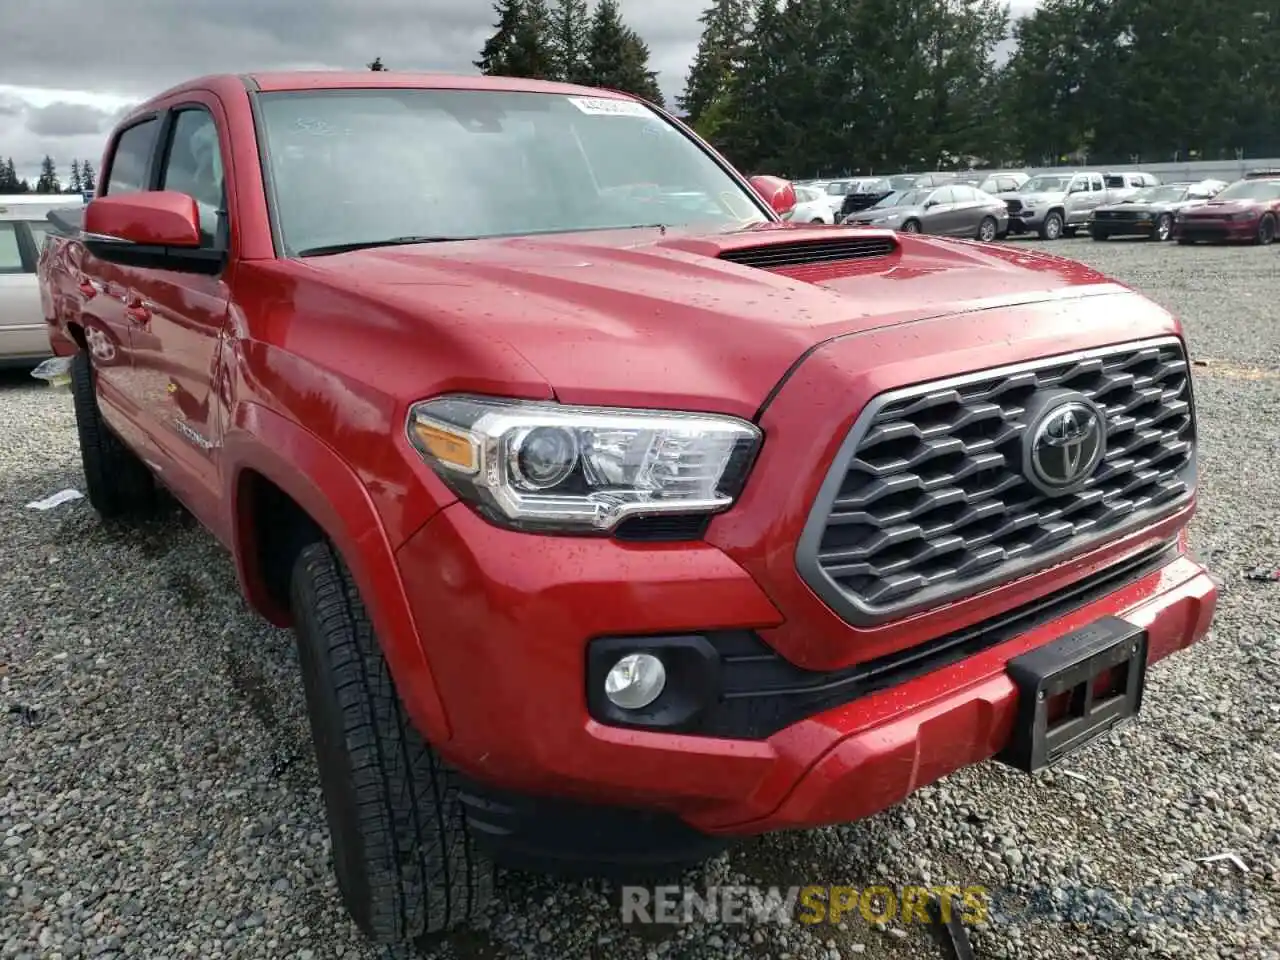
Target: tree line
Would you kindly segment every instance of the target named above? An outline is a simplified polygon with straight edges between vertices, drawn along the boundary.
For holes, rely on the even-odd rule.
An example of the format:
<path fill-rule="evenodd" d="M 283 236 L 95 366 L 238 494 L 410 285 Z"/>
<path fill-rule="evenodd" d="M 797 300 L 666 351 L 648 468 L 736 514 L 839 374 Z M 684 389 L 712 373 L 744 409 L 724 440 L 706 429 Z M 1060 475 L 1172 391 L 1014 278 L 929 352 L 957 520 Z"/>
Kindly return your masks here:
<path fill-rule="evenodd" d="M 650 50 L 643 38 L 622 19 L 618 0 L 598 0 L 591 10 L 586 0 L 499 0 L 494 5 L 496 20 L 494 31 L 483 46 L 474 65 L 484 74 L 560 81 L 619 90 L 637 95 L 659 106 L 665 106 L 655 71 L 649 68 Z"/>
<path fill-rule="evenodd" d="M 19 177 L 12 157 L 0 161 L 0 195 L 33 193 L 38 194 L 78 194 L 95 188 L 96 176 L 93 165 L 89 160 L 72 160 L 68 182 L 64 185 L 59 177 L 54 159 L 46 154 L 42 161 L 40 174 L 34 185 L 26 178 Z"/>
<path fill-rule="evenodd" d="M 1013 23 L 1001 0 L 714 0 L 702 15 L 702 38 L 678 104 L 694 127 L 744 169 L 792 175 L 883 172 L 934 168 L 1208 160 L 1280 155 L 1280 6 L 1251 0 L 1045 0 L 1034 13 Z"/>

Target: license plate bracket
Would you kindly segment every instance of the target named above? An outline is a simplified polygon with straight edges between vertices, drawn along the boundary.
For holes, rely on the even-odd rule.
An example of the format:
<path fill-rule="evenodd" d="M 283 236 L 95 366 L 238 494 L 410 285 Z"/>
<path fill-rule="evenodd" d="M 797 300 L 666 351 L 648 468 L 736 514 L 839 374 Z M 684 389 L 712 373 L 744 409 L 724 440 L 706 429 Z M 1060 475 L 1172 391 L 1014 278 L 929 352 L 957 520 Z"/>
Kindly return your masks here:
<path fill-rule="evenodd" d="M 1145 687 L 1148 640 L 1146 631 L 1118 617 L 1106 616 L 1008 662 L 1006 669 L 1018 690 L 1016 714 L 1009 742 L 994 759 L 1027 773 L 1033 773 L 1051 766 L 1138 714 Z"/>

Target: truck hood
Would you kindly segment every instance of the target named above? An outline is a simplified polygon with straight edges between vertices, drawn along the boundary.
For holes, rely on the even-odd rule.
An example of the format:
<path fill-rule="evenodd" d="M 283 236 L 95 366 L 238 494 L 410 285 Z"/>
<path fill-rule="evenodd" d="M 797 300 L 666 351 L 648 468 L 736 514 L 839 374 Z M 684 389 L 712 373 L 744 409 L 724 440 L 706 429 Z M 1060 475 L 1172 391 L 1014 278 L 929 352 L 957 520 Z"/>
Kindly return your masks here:
<path fill-rule="evenodd" d="M 650 405 L 657 402 L 752 416 L 790 367 L 810 349 L 830 338 L 942 315 L 1072 297 L 1129 291 L 1083 264 L 1045 253 L 873 229 L 774 224 L 709 236 L 650 229 L 580 233 L 379 248 L 303 260 L 304 269 L 319 271 L 339 287 L 393 308 L 384 324 L 397 327 L 407 349 L 422 348 L 424 330 L 435 328 L 476 345 L 500 341 L 520 354 L 564 402 Z M 863 240 L 878 244 L 882 255 L 813 263 L 818 256 L 831 256 L 831 245 Z M 810 262 L 768 269 L 726 259 L 795 257 Z"/>
<path fill-rule="evenodd" d="M 1066 196 L 1065 192 L 1037 192 L 1035 193 L 1028 193 L 1006 194 L 1005 197 L 1019 199 L 1024 207 L 1034 208 L 1036 205 L 1062 202 Z"/>
<path fill-rule="evenodd" d="M 1237 200 L 1210 200 L 1198 205 L 1193 209 L 1188 211 L 1188 215 L 1194 216 L 1219 217 L 1225 214 L 1248 213 L 1256 212 L 1260 207 L 1265 206 L 1267 202 L 1247 199 Z"/>

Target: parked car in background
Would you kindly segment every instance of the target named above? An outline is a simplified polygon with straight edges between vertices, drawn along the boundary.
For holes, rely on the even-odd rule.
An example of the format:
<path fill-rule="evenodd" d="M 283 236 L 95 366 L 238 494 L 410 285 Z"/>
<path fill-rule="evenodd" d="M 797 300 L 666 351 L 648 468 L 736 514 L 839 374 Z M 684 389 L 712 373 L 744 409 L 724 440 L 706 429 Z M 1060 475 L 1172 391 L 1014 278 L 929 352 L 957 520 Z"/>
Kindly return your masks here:
<path fill-rule="evenodd" d="M 842 222 L 853 214 L 869 208 L 894 192 L 892 186 L 886 178 L 869 178 L 857 181 L 855 188 L 846 193 L 837 216 L 837 222 Z"/>
<path fill-rule="evenodd" d="M 957 173 L 951 182 L 964 184 L 976 187 L 991 195 L 997 195 L 1003 192 L 1013 192 L 1030 177 L 1025 172 L 1014 171 L 970 170 Z"/>
<path fill-rule="evenodd" d="M 1101 205 L 1094 210 L 1088 224 L 1090 234 L 1096 241 L 1121 236 L 1144 236 L 1157 241 L 1168 240 L 1172 235 L 1175 215 L 1180 211 L 1205 202 L 1227 186 L 1225 182 L 1214 180 L 1204 180 L 1195 182 L 1175 183 L 1144 188 L 1117 202 Z"/>
<path fill-rule="evenodd" d="M 1151 173 L 1129 171 L 1109 172 L 1104 174 L 1104 183 L 1111 198 L 1110 202 L 1115 202 L 1133 194 L 1140 190 L 1160 185 L 1161 180 Z"/>
<path fill-rule="evenodd" d="M 977 184 L 977 188 L 990 195 L 999 197 L 1003 199 L 1004 195 L 1017 193 L 1030 178 L 1029 174 L 1019 171 L 1009 171 L 989 174 Z"/>
<path fill-rule="evenodd" d="M 910 189 L 934 187 L 955 180 L 955 174 L 950 172 L 922 172 L 920 173 L 906 173 L 888 176 L 889 184 L 894 192 L 902 192 Z"/>
<path fill-rule="evenodd" d="M 33 366 L 52 354 L 49 337 L 41 307 L 40 293 L 36 270 L 39 253 L 50 225 L 46 218 L 49 211 L 62 207 L 83 207 L 85 202 L 80 194 L 64 195 L 25 194 L 13 196 L 0 196 L 0 367 Z"/>
<path fill-rule="evenodd" d="M 833 218 L 838 214 L 842 206 L 845 196 L 856 188 L 858 182 L 856 178 L 838 178 L 826 181 L 823 187 Z"/>
<path fill-rule="evenodd" d="M 812 187 L 795 184 L 796 204 L 784 218 L 798 223 L 833 224 L 837 221 L 825 192 Z"/>
<path fill-rule="evenodd" d="M 915 232 L 946 236 L 974 238 L 990 243 L 1007 232 L 1008 216 L 1005 204 L 1000 200 L 965 184 L 948 184 L 939 187 L 914 189 L 892 194 L 874 206 L 846 220 L 848 224 L 860 226 L 882 226 L 911 233 Z"/>
<path fill-rule="evenodd" d="M 1015 194 L 1008 194 L 1004 198 L 1009 214 L 1009 234 L 1037 233 L 1042 240 L 1056 240 L 1062 236 L 1074 236 L 1078 229 L 1086 228 L 1093 209 L 1114 199 L 1107 191 L 1102 173 L 1090 171 L 1067 171 L 1059 173 L 1044 173 L 1029 178 Z"/>
<path fill-rule="evenodd" d="M 1273 175 L 1264 173 L 1236 181 L 1202 204 L 1181 211 L 1175 215 L 1173 234 L 1179 244 L 1184 245 L 1202 241 L 1248 241 L 1266 246 L 1275 240 L 1280 219 L 1280 174 Z"/>

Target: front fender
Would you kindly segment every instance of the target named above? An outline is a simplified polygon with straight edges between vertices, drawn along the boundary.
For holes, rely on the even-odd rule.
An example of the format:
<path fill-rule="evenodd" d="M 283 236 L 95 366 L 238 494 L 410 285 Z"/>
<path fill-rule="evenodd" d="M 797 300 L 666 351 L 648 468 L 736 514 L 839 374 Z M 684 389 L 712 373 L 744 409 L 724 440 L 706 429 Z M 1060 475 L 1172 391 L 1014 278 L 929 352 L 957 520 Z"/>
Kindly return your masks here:
<path fill-rule="evenodd" d="M 267 594 L 257 563 L 256 535 L 251 510 L 241 509 L 241 480 L 246 469 L 258 472 L 291 497 L 325 533 L 348 566 L 367 608 L 402 701 L 421 733 L 437 746 L 450 738 L 451 732 L 428 660 L 416 629 L 390 543 L 368 491 L 351 468 L 332 449 L 304 427 L 257 403 L 239 403 L 223 444 L 226 503 L 231 505 L 232 544 L 238 576 L 249 603 L 278 625 L 284 619 Z"/>

